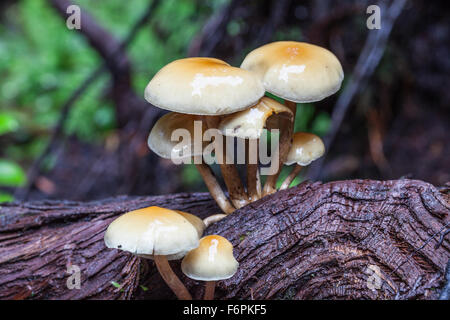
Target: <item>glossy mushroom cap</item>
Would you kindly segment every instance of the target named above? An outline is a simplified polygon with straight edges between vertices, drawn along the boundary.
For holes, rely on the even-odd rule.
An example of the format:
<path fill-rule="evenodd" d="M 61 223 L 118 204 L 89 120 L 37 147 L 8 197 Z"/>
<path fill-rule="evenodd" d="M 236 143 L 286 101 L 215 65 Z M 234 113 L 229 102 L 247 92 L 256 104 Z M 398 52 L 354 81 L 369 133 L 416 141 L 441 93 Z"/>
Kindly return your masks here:
<path fill-rule="evenodd" d="M 236 137 L 246 139 L 258 139 L 260 136 L 264 128 L 270 128 L 270 124 L 268 122 L 268 118 L 274 115 L 284 116 L 293 119 L 293 112 L 287 107 L 279 103 L 275 100 L 264 96 L 257 104 L 245 110 L 230 115 L 224 116 L 219 124 L 218 128 L 223 135 Z"/>
<path fill-rule="evenodd" d="M 107 228 L 104 238 L 105 243 L 108 248 L 115 248 L 148 258 L 152 258 L 153 255 L 166 255 L 168 260 L 173 260 L 181 258 L 190 250 L 197 247 L 199 243 L 199 236 L 203 231 L 200 226 L 204 223 L 198 218 L 190 214 L 178 212 L 173 210 L 153 206 L 129 212 L 114 220 Z M 195 226 L 190 222 L 194 220 Z"/>
<path fill-rule="evenodd" d="M 254 50 L 248 54 L 241 65 L 241 68 L 251 71 L 260 77 L 267 91 L 275 95 L 293 102 L 310 102 L 322 100 L 338 91 L 344 76 L 341 64 L 333 53 L 321 47 L 307 43 L 288 41 L 281 41 L 268 44 Z"/>
<path fill-rule="evenodd" d="M 325 151 L 325 147 L 320 137 L 310 133 L 299 132 L 295 133 L 294 132 L 292 145 L 287 157 L 285 164 L 290 165 L 296 163 L 302 166 L 307 166 L 313 161 L 319 158 L 323 155 Z"/>
<path fill-rule="evenodd" d="M 226 239 L 217 235 L 210 235 L 202 238 L 200 241 L 199 247 L 189 252 L 184 258 L 181 265 L 181 268 L 184 274 L 190 278 L 203 281 L 216 281 L 230 278 L 235 274 L 239 265 L 233 255 L 233 245 Z"/>
<path fill-rule="evenodd" d="M 218 115 L 227 114 L 243 110 L 257 102 L 264 94 L 264 88 L 259 78 L 248 71 L 231 66 L 225 62 L 214 58 L 187 58 L 174 61 L 165 66 L 154 76 L 145 89 L 145 97 L 147 101 L 160 108 L 181 113 L 201 115 Z"/>
<path fill-rule="evenodd" d="M 206 229 L 206 225 L 205 225 L 204 221 L 196 216 L 189 213 L 178 210 L 173 210 L 182 216 L 192 224 L 197 231 L 198 233 L 198 238 L 201 238 L 205 229 Z"/>
<path fill-rule="evenodd" d="M 148 147 L 159 156 L 166 159 L 172 159 L 172 152 L 180 159 L 189 158 L 195 156 L 201 156 L 203 150 L 203 141 L 202 137 L 205 129 L 206 129 L 204 125 L 201 126 L 199 141 L 202 141 L 202 146 L 196 149 L 194 146 L 195 141 L 194 125 L 194 121 L 201 121 L 200 116 L 171 112 L 161 117 L 155 124 L 152 129 L 148 138 Z M 171 141 L 172 134 L 178 129 L 185 129 L 189 133 L 190 141 L 183 140 L 177 141 L 179 140 Z"/>

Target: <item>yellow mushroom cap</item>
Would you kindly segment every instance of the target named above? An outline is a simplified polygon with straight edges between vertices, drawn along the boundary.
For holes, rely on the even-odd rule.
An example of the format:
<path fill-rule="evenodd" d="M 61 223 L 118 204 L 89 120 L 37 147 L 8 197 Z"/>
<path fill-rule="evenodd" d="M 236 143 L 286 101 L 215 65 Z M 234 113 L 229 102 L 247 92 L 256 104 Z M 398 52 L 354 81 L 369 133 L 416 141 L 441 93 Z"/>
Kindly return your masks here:
<path fill-rule="evenodd" d="M 285 164 L 290 165 L 296 163 L 303 166 L 307 166 L 313 161 L 319 158 L 323 155 L 325 151 L 325 147 L 320 137 L 310 133 L 298 132 L 294 133 L 292 145 L 287 157 Z"/>
<path fill-rule="evenodd" d="M 189 213 L 178 210 L 173 210 L 182 216 L 192 224 L 197 231 L 198 232 L 198 236 L 199 238 L 202 237 L 203 233 L 206 228 L 206 226 L 202 219 L 201 219 L 196 216 Z"/>
<path fill-rule="evenodd" d="M 248 54 L 241 65 L 241 68 L 251 71 L 258 75 L 262 81 L 266 90 L 267 91 L 280 97 L 295 102 L 312 102 L 321 100 L 333 94 L 339 90 L 344 76 L 341 64 L 333 53 L 326 49 L 318 46 L 301 42 L 285 41 L 271 43 L 258 48 Z"/>
<path fill-rule="evenodd" d="M 104 238 L 105 243 L 108 248 L 115 248 L 126 251 L 149 258 L 153 255 L 164 255 L 169 260 L 179 259 L 183 256 L 190 250 L 197 247 L 199 243 L 199 227 L 200 223 L 195 222 L 197 226 L 193 225 L 190 221 L 194 221 L 196 217 L 185 213 L 181 214 L 176 211 L 159 207 L 154 206 L 132 211 L 125 214 L 114 220 L 107 228 Z"/>
<path fill-rule="evenodd" d="M 236 137 L 246 139 L 259 139 L 263 129 L 271 125 L 267 122 L 268 118 L 274 115 L 284 116 L 293 119 L 293 112 L 287 107 L 281 104 L 275 100 L 264 96 L 257 104 L 245 110 L 229 115 L 223 117 L 219 124 L 218 128 L 223 135 Z"/>
<path fill-rule="evenodd" d="M 155 106 L 175 112 L 200 115 L 218 115 L 227 114 L 243 110 L 257 102 L 264 94 L 264 88 L 259 78 L 249 71 L 234 67 L 221 60 L 212 58 L 186 58 L 171 62 L 160 70 L 149 83 L 145 90 L 145 99 Z"/>
<path fill-rule="evenodd" d="M 194 121 L 201 121 L 200 116 L 170 112 L 161 117 L 155 124 L 152 129 L 148 138 L 148 147 L 159 156 L 166 159 L 172 159 L 172 154 L 180 159 L 189 158 L 193 156 L 198 156 L 202 155 L 203 147 L 204 142 L 202 138 L 206 127 L 202 124 L 199 131 L 200 137 L 195 139 Z M 185 140 L 175 136 L 172 142 L 172 134 L 174 134 L 176 129 L 182 129 L 187 130 L 186 134 L 188 134 L 189 140 Z M 194 145 L 198 141 L 202 144 L 196 149 Z"/>
<path fill-rule="evenodd" d="M 181 268 L 184 274 L 190 278 L 203 281 L 216 281 L 230 278 L 235 274 L 239 265 L 233 255 L 233 246 L 228 240 L 223 237 L 216 235 L 211 235 L 201 238 L 198 248 L 197 248 L 189 252 L 184 258 L 181 265 Z"/>

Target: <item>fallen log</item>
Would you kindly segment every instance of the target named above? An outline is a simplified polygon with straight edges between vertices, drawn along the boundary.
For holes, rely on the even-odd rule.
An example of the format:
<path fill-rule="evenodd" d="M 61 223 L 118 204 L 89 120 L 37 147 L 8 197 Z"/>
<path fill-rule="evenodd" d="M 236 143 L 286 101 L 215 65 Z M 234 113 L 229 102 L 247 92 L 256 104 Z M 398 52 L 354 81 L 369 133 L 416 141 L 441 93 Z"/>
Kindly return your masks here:
<path fill-rule="evenodd" d="M 235 255 L 240 264 L 237 274 L 230 279 L 218 283 L 216 298 L 224 299 L 437 299 L 445 285 L 445 269 L 450 256 L 450 242 L 444 235 L 450 224 L 449 189 L 439 189 L 425 182 L 405 179 L 389 181 L 356 180 L 325 183 L 305 182 L 297 187 L 282 191 L 245 206 L 223 220 L 209 227 L 205 234 L 219 234 L 229 239 L 235 247 Z M 203 218 L 220 211 L 207 193 L 143 197 L 120 197 L 92 202 L 46 201 L 0 205 L 0 299 L 173 299 L 174 296 L 160 278 L 152 261 L 140 259 L 126 253 L 105 248 L 102 237 L 109 223 L 121 213 L 150 205 L 157 205 L 190 212 Z M 204 283 L 187 279 L 179 270 L 179 262 L 175 261 L 170 263 L 196 299 L 202 296 Z M 75 269 L 79 268 L 80 290 L 69 285 Z"/>

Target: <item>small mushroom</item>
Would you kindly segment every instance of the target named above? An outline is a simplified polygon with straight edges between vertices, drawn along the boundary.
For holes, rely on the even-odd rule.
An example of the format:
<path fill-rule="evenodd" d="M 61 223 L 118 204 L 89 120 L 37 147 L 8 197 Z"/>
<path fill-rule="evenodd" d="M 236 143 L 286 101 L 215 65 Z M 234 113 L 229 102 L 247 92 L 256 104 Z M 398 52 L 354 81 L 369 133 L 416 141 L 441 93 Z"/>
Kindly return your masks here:
<path fill-rule="evenodd" d="M 325 151 L 325 147 L 323 142 L 320 137 L 310 133 L 300 132 L 296 132 L 293 137 L 293 142 L 290 150 L 287 156 L 286 165 L 296 164 L 292 171 L 286 178 L 280 186 L 280 190 L 287 189 L 303 167 L 308 165 L 319 158 L 323 155 Z"/>
<path fill-rule="evenodd" d="M 180 113 L 201 115 L 209 128 L 215 128 L 220 115 L 227 114 L 243 110 L 255 104 L 264 94 L 264 88 L 260 80 L 249 71 L 234 67 L 221 60 L 212 58 L 187 58 L 174 61 L 165 66 L 154 76 L 145 89 L 145 98 L 152 104 L 161 108 Z M 248 203 L 246 193 L 236 168 L 234 164 L 227 164 L 225 160 L 220 165 L 225 183 L 228 189 L 232 202 L 237 209 Z M 228 157 L 226 151 L 215 148 L 216 156 L 221 159 Z"/>
<path fill-rule="evenodd" d="M 197 141 L 193 138 L 195 134 L 194 121 L 201 119 L 199 116 L 194 115 L 171 112 L 162 117 L 156 122 L 151 131 L 148 140 L 148 147 L 159 156 L 166 159 L 170 159 L 174 156 L 181 160 L 194 157 L 201 159 L 201 161 L 194 161 L 194 162 L 206 185 L 211 195 L 223 211 L 228 214 L 236 210 L 227 198 L 210 167 L 203 161 L 203 145 L 195 147 Z M 179 143 L 171 139 L 173 132 L 178 129 L 184 129 L 188 131 L 191 138 L 189 141 L 183 141 Z M 200 133 L 203 135 L 204 127 Z"/>
<path fill-rule="evenodd" d="M 182 258 L 185 254 L 199 245 L 199 238 L 202 234 L 205 227 L 203 221 L 195 216 L 184 212 L 153 206 L 126 213 L 113 221 L 108 227 L 104 237 L 105 245 L 109 248 L 114 248 L 129 252 L 144 258 L 153 259 L 159 272 L 166 283 L 172 290 L 180 300 L 190 300 L 193 298 L 188 291 L 170 267 L 168 260 L 177 260 Z"/>
<path fill-rule="evenodd" d="M 264 96 L 257 104 L 243 111 L 222 117 L 218 127 L 222 134 L 226 136 L 231 136 L 243 139 L 247 139 L 247 145 L 251 144 L 250 140 L 254 140 L 258 141 L 264 128 L 273 129 L 278 127 L 280 118 L 285 118 L 289 122 L 293 121 L 293 113 L 289 108 L 279 103 L 275 100 Z M 247 185 L 249 198 L 254 201 L 261 197 L 261 188 L 259 174 L 257 149 L 254 157 L 257 163 L 250 163 L 255 161 L 247 160 Z M 248 148 L 245 153 L 249 153 Z"/>
<path fill-rule="evenodd" d="M 202 238 L 198 247 L 187 254 L 182 261 L 181 268 L 184 274 L 190 278 L 201 281 L 206 281 L 205 289 L 204 300 L 211 300 L 214 298 L 214 294 L 216 281 L 227 279 L 232 277 L 236 272 L 239 265 L 233 255 L 233 246 L 228 240 L 223 237 L 216 235 L 210 235 Z"/>
<path fill-rule="evenodd" d="M 295 121 L 296 103 L 312 102 L 319 101 L 333 94 L 339 90 L 344 76 L 341 64 L 333 53 L 321 47 L 307 43 L 290 41 L 280 41 L 271 43 L 256 49 L 249 53 L 241 64 L 241 68 L 254 72 L 263 82 L 266 91 L 284 99 L 286 105 L 293 111 Z M 281 131 L 279 154 L 273 155 L 279 158 L 280 167 L 277 173 L 268 177 L 264 186 L 263 195 L 276 191 L 275 186 L 290 147 L 294 120 Z"/>
<path fill-rule="evenodd" d="M 225 218 L 228 215 L 222 214 L 216 214 L 209 216 L 204 219 L 203 218 L 203 222 L 206 228 L 215 223 Z"/>

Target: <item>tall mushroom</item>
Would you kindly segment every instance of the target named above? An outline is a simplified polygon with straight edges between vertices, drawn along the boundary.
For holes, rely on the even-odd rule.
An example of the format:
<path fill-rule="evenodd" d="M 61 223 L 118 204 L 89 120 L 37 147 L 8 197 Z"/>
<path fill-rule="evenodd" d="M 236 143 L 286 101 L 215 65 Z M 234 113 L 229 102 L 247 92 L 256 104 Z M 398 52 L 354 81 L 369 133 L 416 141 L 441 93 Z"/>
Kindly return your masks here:
<path fill-rule="evenodd" d="M 307 43 L 290 41 L 280 41 L 271 43 L 256 49 L 249 53 L 241 64 L 241 68 L 254 72 L 262 81 L 266 91 L 284 99 L 286 105 L 293 111 L 295 121 L 296 103 L 314 102 L 319 101 L 333 94 L 339 90 L 344 76 L 341 64 L 333 53 L 321 47 Z M 280 150 L 278 155 L 280 164 L 279 172 L 268 177 L 262 194 L 268 194 L 276 191 L 276 183 L 290 147 L 294 123 L 292 122 L 281 132 L 280 141 Z"/>
<path fill-rule="evenodd" d="M 198 158 L 202 159 L 203 153 L 203 141 L 201 140 L 198 142 L 195 137 L 195 126 L 194 121 L 201 120 L 200 116 L 170 112 L 162 117 L 156 122 L 151 131 L 148 140 L 148 147 L 159 156 L 166 159 L 173 159 L 175 157 L 182 161 L 186 159 Z M 194 161 L 194 162 L 206 185 L 211 195 L 224 213 L 231 214 L 235 209 L 228 200 L 210 167 L 203 161 Z M 187 130 L 189 139 L 178 142 L 171 138 L 176 129 Z M 199 132 L 202 136 L 204 131 L 202 128 Z M 201 145 L 195 146 L 196 142 Z"/>
<path fill-rule="evenodd" d="M 145 90 L 145 97 L 148 102 L 158 107 L 179 113 L 201 115 L 209 128 L 216 128 L 220 115 L 232 113 L 243 110 L 255 104 L 264 94 L 264 88 L 259 78 L 254 75 L 249 71 L 234 67 L 221 60 L 212 58 L 187 58 L 174 61 L 162 68 L 151 80 Z M 241 207 L 248 202 L 246 193 L 236 167 L 226 161 L 227 155 L 226 150 L 215 148 L 216 158 L 224 160 L 220 164 L 224 180 L 229 192 L 232 203 L 237 208 Z M 216 140 L 216 146 L 220 145 Z"/>
<path fill-rule="evenodd" d="M 231 136 L 252 141 L 258 141 L 264 128 L 271 129 L 279 129 L 279 118 L 284 118 L 291 122 L 293 121 L 293 113 L 289 108 L 268 97 L 263 97 L 257 104 L 245 110 L 229 115 L 223 117 L 220 122 L 219 129 L 224 136 Z M 259 178 L 258 160 L 257 151 L 252 160 L 247 162 L 247 185 L 249 197 L 251 201 L 255 201 L 261 197 L 261 190 Z"/>
<path fill-rule="evenodd" d="M 177 260 L 182 258 L 185 254 L 199 245 L 199 239 L 205 227 L 202 220 L 193 215 L 183 212 L 154 206 L 137 210 L 126 213 L 113 221 L 108 227 L 104 236 L 105 245 L 109 248 L 114 248 L 132 253 L 141 257 L 149 259 L 153 259 L 159 272 L 166 283 L 172 290 L 180 300 L 192 300 L 191 295 L 170 267 L 168 260 Z"/>
<path fill-rule="evenodd" d="M 303 167 L 308 165 L 319 158 L 324 154 L 325 150 L 324 144 L 320 138 L 316 135 L 310 133 L 300 132 L 294 133 L 292 145 L 287 157 L 285 164 L 288 165 L 296 164 L 292 171 L 285 179 L 280 186 L 280 190 L 287 189 Z"/>
<path fill-rule="evenodd" d="M 195 280 L 206 281 L 205 289 L 204 300 L 211 300 L 214 298 L 214 294 L 216 281 L 231 278 L 236 272 L 239 265 L 233 255 L 233 246 L 226 238 L 216 235 L 210 235 L 202 238 L 198 247 L 187 254 L 184 258 L 181 265 L 182 272 L 187 276 Z"/>

